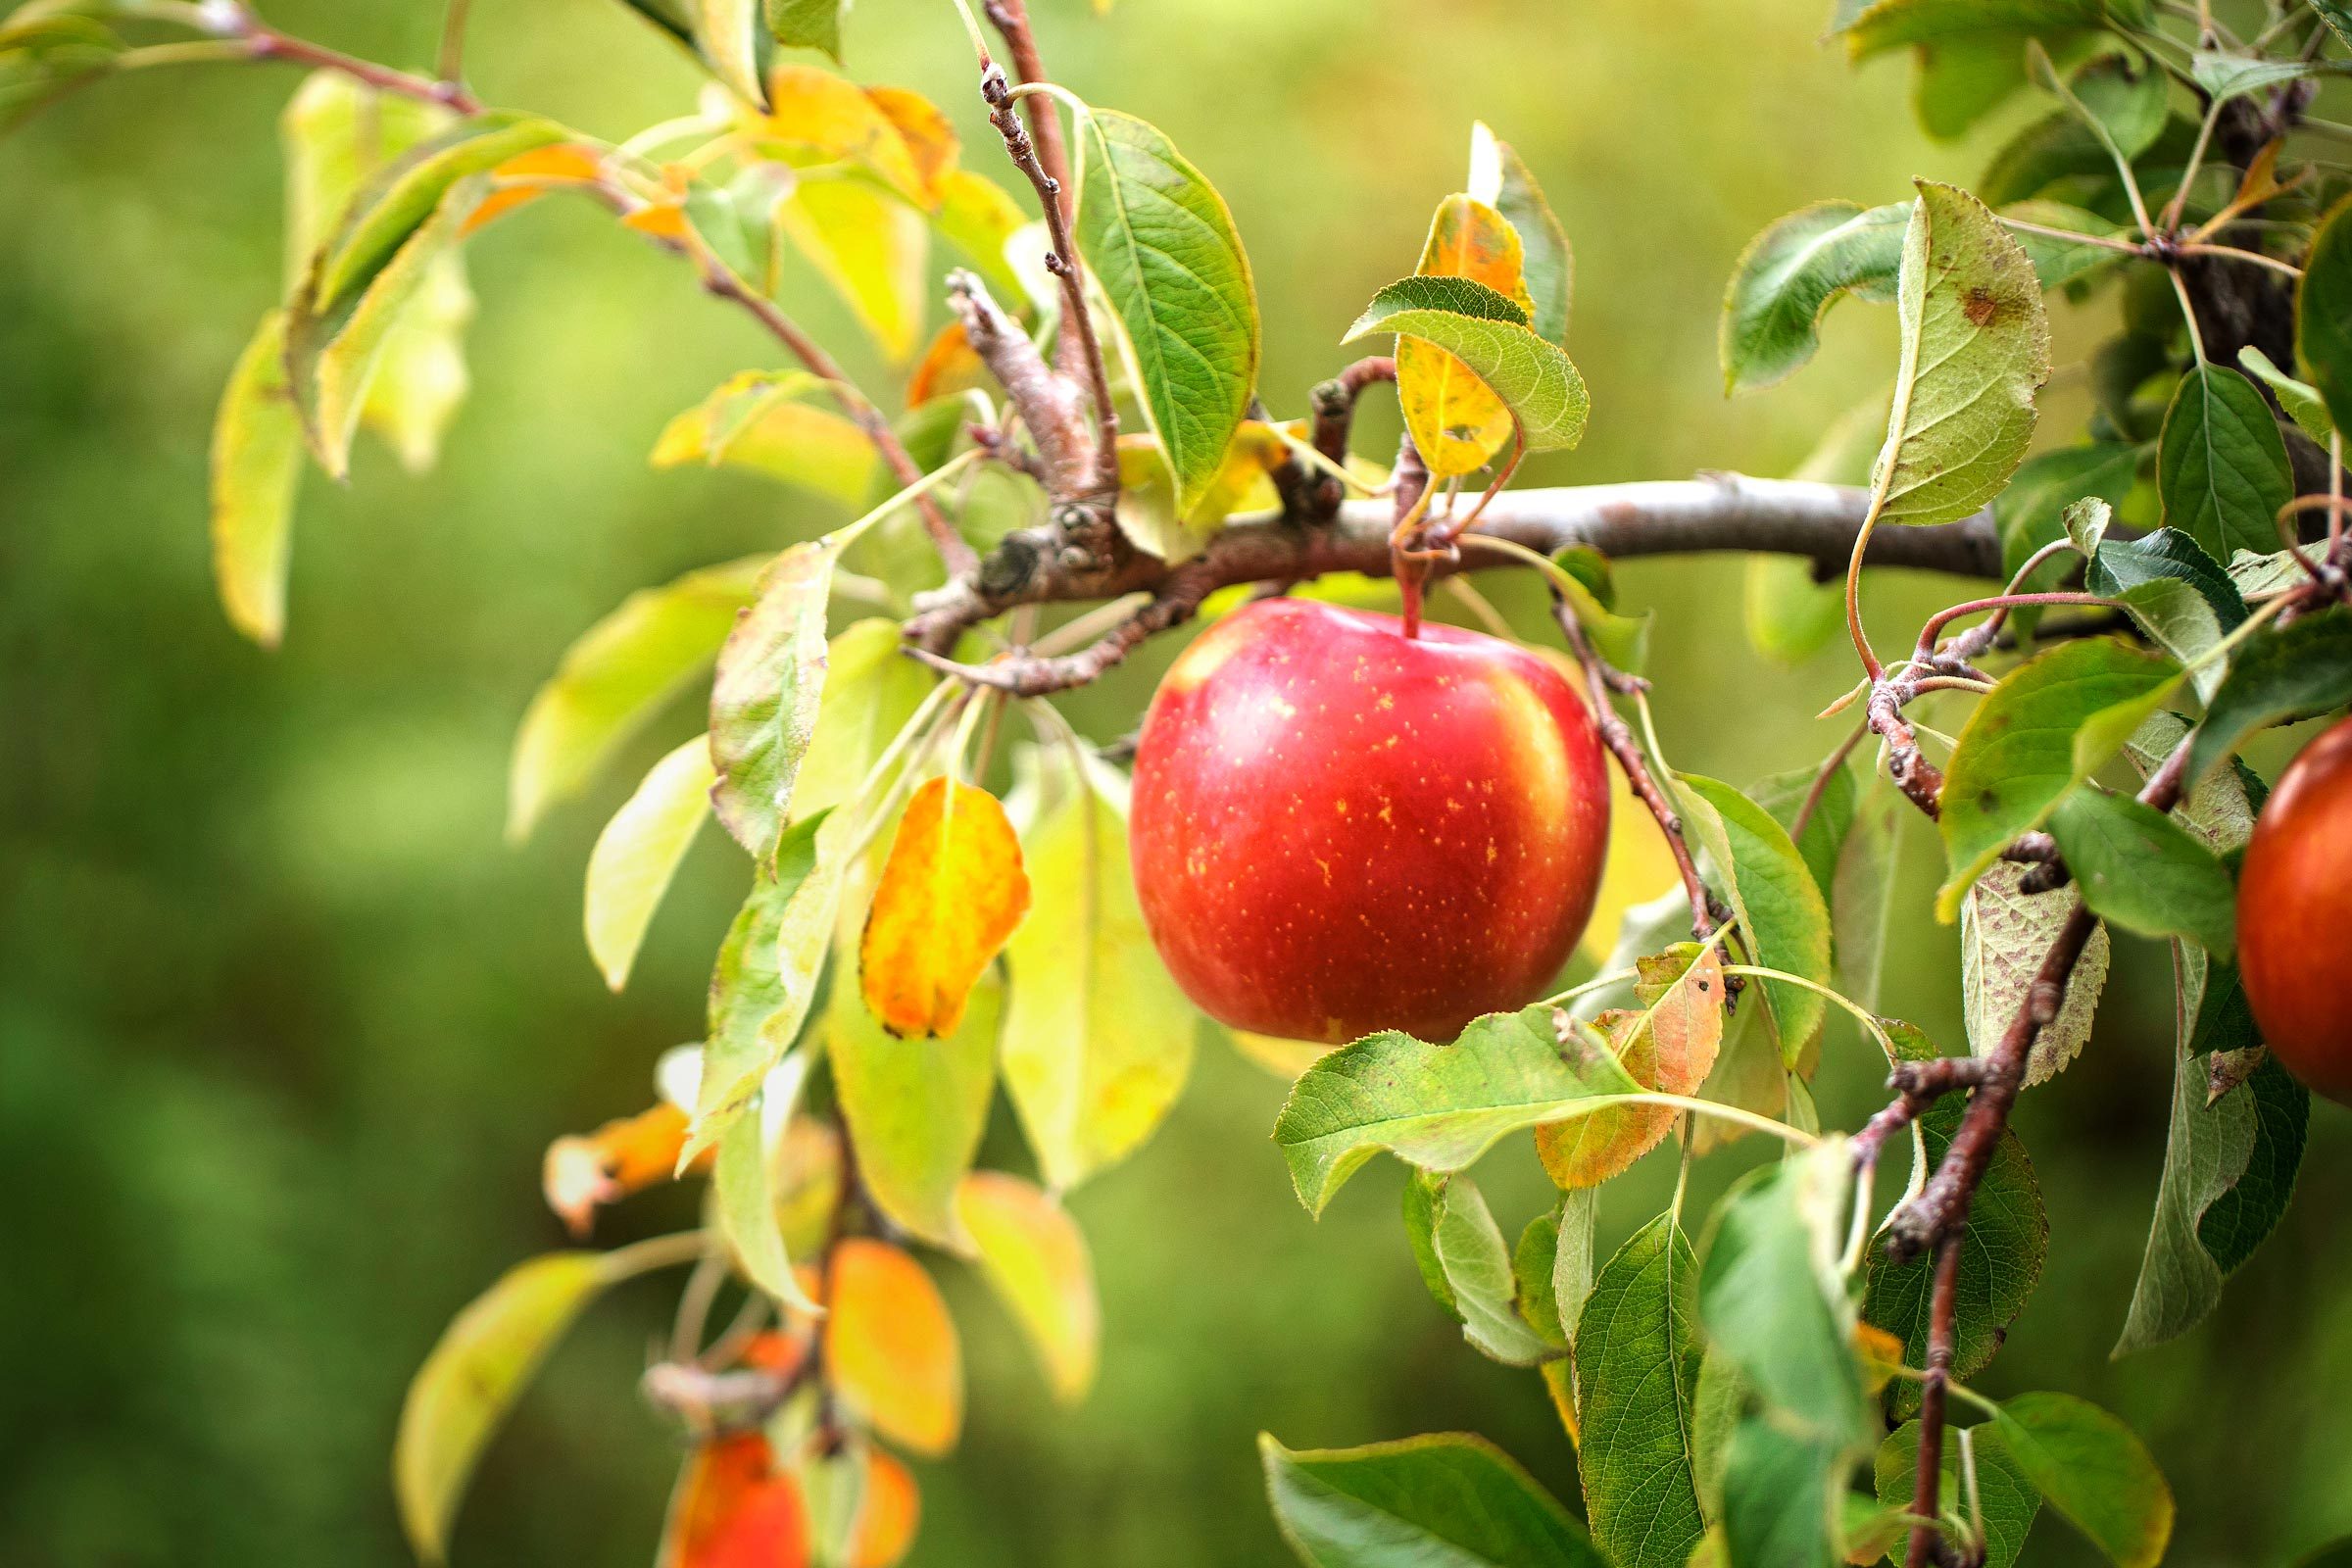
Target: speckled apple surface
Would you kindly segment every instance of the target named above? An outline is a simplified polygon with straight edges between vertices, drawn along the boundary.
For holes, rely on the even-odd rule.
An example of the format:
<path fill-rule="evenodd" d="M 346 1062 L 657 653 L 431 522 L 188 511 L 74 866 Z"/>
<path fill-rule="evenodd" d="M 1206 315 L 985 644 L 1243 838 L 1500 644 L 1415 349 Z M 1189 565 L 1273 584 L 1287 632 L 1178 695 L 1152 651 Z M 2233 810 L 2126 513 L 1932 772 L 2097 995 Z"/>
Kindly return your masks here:
<path fill-rule="evenodd" d="M 2263 1039 L 2281 1064 L 2310 1087 L 2339 1102 L 2352 1103 L 2352 1007 L 2347 1007 L 2346 989 L 2352 978 L 2352 719 L 2342 720 L 2309 743 L 2283 772 L 2266 803 L 2249 843 L 2239 877 L 2237 929 L 2240 975 Z"/>
<path fill-rule="evenodd" d="M 1173 978 L 1213 1018 L 1251 1032 L 1337 1043 L 1390 1027 L 1444 1041 L 1480 1013 L 1520 1006 L 1542 995 L 1567 958 L 1591 914 L 1609 837 L 1607 764 L 1592 716 L 1562 675 L 1532 654 L 1493 637 L 1433 624 L 1409 640 L 1397 618 L 1299 600 L 1270 599 L 1251 604 L 1206 630 L 1173 665 L 1149 709 L 1136 759 L 1130 839 L 1145 922 Z"/>

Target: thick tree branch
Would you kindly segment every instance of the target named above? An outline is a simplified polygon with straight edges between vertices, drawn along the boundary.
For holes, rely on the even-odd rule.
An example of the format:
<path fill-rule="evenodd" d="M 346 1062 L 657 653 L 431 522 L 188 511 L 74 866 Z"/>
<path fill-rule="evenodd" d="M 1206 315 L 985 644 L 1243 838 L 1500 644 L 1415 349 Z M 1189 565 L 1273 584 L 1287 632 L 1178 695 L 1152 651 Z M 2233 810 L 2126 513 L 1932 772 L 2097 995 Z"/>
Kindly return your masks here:
<path fill-rule="evenodd" d="M 1051 496 L 1064 497 L 1088 492 L 1098 480 L 1097 445 L 1089 429 L 1084 395 L 1069 381 L 1048 366 L 1030 336 L 997 305 L 975 274 L 958 270 L 947 277 L 948 299 L 972 347 L 1005 390 L 1007 398 L 1036 445 L 1043 467 L 1042 481 Z"/>

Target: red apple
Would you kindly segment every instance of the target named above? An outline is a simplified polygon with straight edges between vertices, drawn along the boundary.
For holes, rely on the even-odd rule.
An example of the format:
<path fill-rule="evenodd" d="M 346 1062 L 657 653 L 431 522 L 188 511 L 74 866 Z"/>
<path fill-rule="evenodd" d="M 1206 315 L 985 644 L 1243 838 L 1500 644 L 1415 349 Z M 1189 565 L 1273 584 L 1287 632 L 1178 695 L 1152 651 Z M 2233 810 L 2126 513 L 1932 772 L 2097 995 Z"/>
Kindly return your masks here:
<path fill-rule="evenodd" d="M 2352 1104 L 2352 1006 L 2345 990 L 2352 977 L 2352 717 L 2337 723 L 2308 744 L 2281 775 L 2260 813 L 2241 865 L 2237 901 L 2238 958 L 2242 982 L 2265 1043 L 2287 1070 L 2325 1096 Z"/>
<path fill-rule="evenodd" d="M 1527 1004 L 1553 981 L 1590 918 L 1606 853 L 1610 797 L 1604 756 L 1592 716 L 1566 679 L 1534 654 L 1493 637 L 1427 623 L 1410 639 L 1398 618 L 1279 597 L 1251 604 L 1205 631 L 1172 666 L 1149 709 L 1136 758 L 1131 831 L 1132 862 L 1145 920 L 1168 970 L 1197 1004 L 1225 1024 L 1258 1033 L 1334 1044 L 1389 1027 L 1448 1041 L 1475 1015 Z"/>

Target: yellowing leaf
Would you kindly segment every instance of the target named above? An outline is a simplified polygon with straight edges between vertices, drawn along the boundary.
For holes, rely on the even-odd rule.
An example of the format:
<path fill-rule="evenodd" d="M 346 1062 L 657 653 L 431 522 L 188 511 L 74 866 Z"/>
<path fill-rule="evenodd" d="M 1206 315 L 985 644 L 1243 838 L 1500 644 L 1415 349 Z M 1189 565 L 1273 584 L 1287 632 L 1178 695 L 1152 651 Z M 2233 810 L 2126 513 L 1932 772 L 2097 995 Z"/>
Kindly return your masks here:
<path fill-rule="evenodd" d="M 865 95 L 899 132 L 916 176 L 916 186 L 925 207 L 937 207 L 941 181 L 958 165 L 960 141 L 949 118 L 931 101 L 914 90 L 892 86 L 865 87 Z"/>
<path fill-rule="evenodd" d="M 262 646 L 274 648 L 282 638 L 293 504 L 303 460 L 300 421 L 288 388 L 283 358 L 284 313 L 269 312 L 235 365 L 217 415 L 211 447 L 211 525 L 216 582 L 227 617 L 236 629 Z"/>
<path fill-rule="evenodd" d="M 801 371 L 771 372 L 751 371 L 732 376 L 699 404 L 675 416 L 662 430 L 650 459 L 655 467 L 665 468 L 696 462 L 750 468 L 862 511 L 875 483 L 880 464 L 868 436 L 845 416 L 804 400 L 824 386 L 817 378 Z"/>
<path fill-rule="evenodd" d="M 904 99 L 921 100 L 909 92 L 898 101 L 874 95 L 900 93 L 900 89 L 865 90 L 842 77 L 813 67 L 784 63 L 770 72 L 768 114 L 748 120 L 744 127 L 756 150 L 764 155 L 807 163 L 844 161 L 860 165 L 907 200 L 928 206 L 924 166 L 896 116 L 921 119 Z M 943 134 L 952 160 L 955 132 L 943 122 L 920 130 L 930 143 L 924 155 L 937 171 Z"/>
<path fill-rule="evenodd" d="M 913 1478 L 905 1465 L 886 1452 L 869 1446 L 858 1509 L 847 1555 L 847 1568 L 895 1568 L 910 1548 L 920 1522 L 920 1493 Z"/>
<path fill-rule="evenodd" d="M 902 1038 L 884 1029 L 852 987 L 835 988 L 826 1018 L 826 1044 L 836 1091 L 865 1192 L 889 1219 L 919 1240 L 946 1247 L 959 1242 L 956 1213 L 957 1187 L 970 1169 L 986 1127 L 995 1086 L 998 1039 L 1003 1013 L 1003 985 L 992 976 L 982 975 L 960 1021 L 947 1039 Z"/>
<path fill-rule="evenodd" d="M 716 1138 L 712 1171 L 712 1197 L 719 1232 L 733 1252 L 738 1269 L 755 1285 L 785 1306 L 811 1313 L 817 1310 L 786 1250 L 772 1165 L 766 1145 L 765 1115 L 742 1114 L 730 1121 Z M 771 1097 L 794 1098 L 808 1058 L 799 1055 L 769 1074 L 762 1093 Z"/>
<path fill-rule="evenodd" d="M 791 814 L 796 820 L 850 801 L 935 687 L 936 677 L 905 654 L 899 623 L 878 616 L 851 623 L 829 641 L 824 687 L 813 730 L 792 791 Z"/>
<path fill-rule="evenodd" d="M 470 387 L 462 335 L 474 315 L 475 305 L 461 259 L 453 249 L 433 260 L 417 292 L 394 320 L 381 350 L 361 410 L 360 423 L 379 433 L 410 473 L 427 472 L 437 461 L 442 438 Z"/>
<path fill-rule="evenodd" d="M 613 1119 L 586 1135 L 566 1135 L 552 1142 L 543 1160 L 542 1185 L 546 1202 L 576 1238 L 587 1235 L 596 1208 L 674 1178 L 685 1140 L 688 1120 L 683 1110 L 664 1102 L 633 1116 Z M 708 1169 L 707 1159 L 689 1169 Z"/>
<path fill-rule="evenodd" d="M 649 923 L 685 854 L 710 810 L 710 790 L 714 780 L 707 736 L 695 736 L 660 760 L 600 835 L 587 868 L 584 907 L 585 934 L 589 950 L 612 990 L 623 990 Z"/>
<path fill-rule="evenodd" d="M 1621 768 L 1608 769 L 1610 788 L 1610 841 L 1592 914 L 1582 938 L 1582 947 L 1595 961 L 1605 961 L 1616 946 L 1628 912 L 1679 885 L 1680 873 L 1668 844 L 1654 817 L 1628 786 Z"/>
<path fill-rule="evenodd" d="M 754 106 L 764 108 L 760 68 L 768 41 L 765 35 L 762 0 L 684 0 L 697 47 L 723 84 Z"/>
<path fill-rule="evenodd" d="M 657 1568 L 806 1568 L 810 1559 L 808 1516 L 797 1484 L 777 1466 L 766 1435 L 756 1429 L 721 1437 L 699 1446 L 689 1457 L 673 1494 Z"/>
<path fill-rule="evenodd" d="M 906 396 L 906 406 L 911 409 L 937 398 L 957 395 L 969 389 L 989 387 L 994 380 L 971 344 L 960 322 L 951 322 L 936 334 L 908 377 Z"/>
<path fill-rule="evenodd" d="M 963 1392 L 959 1340 L 936 1285 L 913 1257 L 894 1245 L 855 1236 L 841 1242 L 831 1254 L 824 1332 L 827 1370 L 836 1394 L 883 1438 L 921 1454 L 935 1457 L 952 1449 L 959 1436 Z"/>
<path fill-rule="evenodd" d="M 846 177 L 806 179 L 774 209 L 777 227 L 845 302 L 890 362 L 908 360 L 917 345 L 924 315 L 928 230 L 922 215 L 861 180 Z"/>
<path fill-rule="evenodd" d="M 1457 358 L 1424 339 L 1400 336 L 1396 354 L 1398 397 L 1408 428 L 1433 477 L 1444 478 L 1464 474 L 1486 466 L 1511 437 L 1511 415 L 1500 399 Z M 1485 284 L 1528 311 L 1533 306 L 1524 284 L 1522 242 L 1510 222 L 1491 206 L 1459 193 L 1439 204 L 1415 275 L 1458 275 Z"/>
<path fill-rule="evenodd" d="M 1194 1055 L 1197 1014 L 1162 967 L 1144 926 L 1128 861 L 1125 782 L 1101 764 L 1091 764 L 1030 826 L 1024 846 L 1037 903 L 1006 948 L 1010 986 L 1002 1065 L 1005 1084 L 1049 1187 L 1064 1192 L 1131 1153 L 1152 1135 L 1183 1087 Z"/>
<path fill-rule="evenodd" d="M 710 741 L 717 781 L 711 794 L 715 811 L 728 833 L 762 863 L 774 856 L 779 835 L 787 822 L 799 767 L 813 736 L 825 677 L 827 606 L 842 541 L 830 536 L 793 546 L 779 555 L 760 576 L 757 598 L 729 632 L 717 658 L 711 692 Z"/>
<path fill-rule="evenodd" d="M 1095 1380 L 1100 1348 L 1100 1310 L 1089 1250 L 1082 1232 L 1060 1204 L 1033 1184 L 1001 1172 L 977 1171 L 965 1178 L 956 1196 L 956 1212 L 976 1251 L 984 1276 L 1026 1336 L 1057 1399 L 1068 1404 L 1083 1398 Z"/>
<path fill-rule="evenodd" d="M 930 218 L 936 230 L 969 261 L 1000 299 L 1023 298 L 1024 284 L 1007 258 L 1006 247 L 1011 238 L 1031 222 L 1027 216 L 1000 184 L 971 171 L 956 169 L 943 175 L 938 183 L 938 202 Z"/>
<path fill-rule="evenodd" d="M 1197 555 L 1235 512 L 1271 509 L 1279 503 L 1269 476 L 1290 457 L 1290 450 L 1275 427 L 1260 420 L 1245 420 L 1238 428 L 1219 467 L 1190 511 L 1178 515 L 1173 476 L 1156 440 L 1149 435 L 1122 435 L 1117 443 L 1121 487 L 1116 515 L 1122 531 L 1135 544 L 1170 563 L 1181 562 Z"/>
<path fill-rule="evenodd" d="M 694 236 L 681 202 L 656 202 L 626 214 L 619 220 L 624 226 L 658 241 L 678 246 L 686 246 Z"/>
<path fill-rule="evenodd" d="M 1715 948 L 1696 955 L 1687 943 L 1665 954 L 1640 958 L 1636 995 L 1642 1007 L 1605 1012 L 1594 1022 L 1628 1073 L 1645 1089 L 1682 1096 L 1693 1096 L 1714 1065 L 1724 1033 L 1724 978 Z M 1639 1104 L 1607 1107 L 1572 1120 L 1537 1127 L 1538 1153 L 1557 1186 L 1570 1191 L 1601 1184 L 1622 1172 L 1662 1141 L 1679 1113 L 1672 1106 Z M 1586 1042 L 1591 1050 L 1604 1049 L 1598 1042 Z"/>
<path fill-rule="evenodd" d="M 492 188 L 466 220 L 461 233 L 467 238 L 491 222 L 556 190 L 600 186 L 604 177 L 601 152 L 588 144 L 567 142 L 533 149 L 504 163 L 492 171 Z"/>
<path fill-rule="evenodd" d="M 916 789 L 898 827 L 861 938 L 859 963 L 862 994 L 873 1014 L 892 1032 L 905 1036 L 954 1034 L 972 987 L 1027 912 L 1031 896 L 1017 838 L 1000 804 L 987 791 L 940 777 Z"/>

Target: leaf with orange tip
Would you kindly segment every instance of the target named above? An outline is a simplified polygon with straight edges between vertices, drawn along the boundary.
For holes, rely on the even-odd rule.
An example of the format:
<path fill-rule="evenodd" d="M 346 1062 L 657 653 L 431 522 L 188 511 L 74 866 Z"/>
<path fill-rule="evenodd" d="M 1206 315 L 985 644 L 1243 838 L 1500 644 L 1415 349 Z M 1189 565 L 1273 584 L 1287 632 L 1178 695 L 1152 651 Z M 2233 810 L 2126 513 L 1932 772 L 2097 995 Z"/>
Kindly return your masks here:
<path fill-rule="evenodd" d="M 847 1568 L 895 1568 L 911 1547 L 920 1522 L 920 1494 L 914 1479 L 903 1463 L 879 1448 L 869 1448 L 860 1501 L 846 1558 Z"/>
<path fill-rule="evenodd" d="M 467 237 L 504 216 L 559 189 L 598 186 L 604 177 L 601 154 L 594 148 L 583 143 L 564 142 L 528 150 L 491 171 L 492 189 L 461 224 L 461 237 Z"/>
<path fill-rule="evenodd" d="M 831 1256 L 824 1330 L 826 1364 L 834 1392 L 883 1438 L 925 1456 L 939 1456 L 953 1448 L 959 1435 L 964 1392 L 958 1336 L 936 1285 L 915 1258 L 894 1245 L 857 1236 L 838 1243 Z"/>
<path fill-rule="evenodd" d="M 1396 347 L 1398 399 L 1410 433 L 1432 476 L 1442 479 L 1469 473 L 1489 463 L 1511 437 L 1512 415 L 1500 398 L 1453 355 L 1426 340 L 1400 335 Z M 1525 308 L 1530 304 L 1523 280 L 1523 244 L 1510 223 L 1494 208 L 1465 194 L 1447 196 L 1437 210 L 1415 275 L 1460 276 L 1484 284 Z"/>
<path fill-rule="evenodd" d="M 886 102 L 843 77 L 813 67 L 785 63 L 770 73 L 768 113 L 745 119 L 742 129 L 753 153 L 792 163 L 847 162 L 858 165 L 906 199 L 927 207 L 933 204 L 923 164 Z M 943 126 L 928 132 L 934 141 L 928 157 L 939 157 L 938 135 L 943 131 L 952 144 L 954 131 Z M 898 111 L 911 115 L 910 106 L 901 102 Z"/>
<path fill-rule="evenodd" d="M 1017 838 L 999 802 L 987 792 L 956 780 L 936 777 L 915 790 L 899 824 L 861 937 L 859 956 L 860 989 L 873 1015 L 899 1036 L 954 1035 L 972 988 L 1028 910 L 1030 892 Z"/>
<path fill-rule="evenodd" d="M 589 1134 L 561 1136 L 550 1145 L 543 1162 L 543 1191 L 547 1203 L 575 1236 L 586 1236 L 596 1208 L 673 1178 L 689 1121 L 683 1110 L 663 1102 L 632 1116 L 612 1119 Z M 708 1169 L 707 1158 L 690 1167 L 690 1172 Z"/>
<path fill-rule="evenodd" d="M 769 1443 L 761 1432 L 751 1431 L 720 1438 L 702 1446 L 689 1456 L 672 1498 L 658 1563 L 660 1568 L 804 1568 L 810 1562 L 808 1522 L 796 1482 L 776 1466 Z"/>
<path fill-rule="evenodd" d="M 623 225 L 662 243 L 683 247 L 689 243 L 692 231 L 682 204 L 664 202 L 645 206 L 623 216 L 621 221 Z"/>
<path fill-rule="evenodd" d="M 1592 1048 L 1613 1051 L 1629 1074 L 1645 1089 L 1682 1096 L 1694 1095 L 1715 1062 L 1724 1030 L 1724 979 L 1716 950 L 1684 943 L 1666 953 L 1638 959 L 1637 1009 L 1612 1009 L 1589 1025 L 1606 1041 Z M 1579 1118 L 1537 1127 L 1537 1152 L 1557 1186 L 1570 1191 L 1595 1186 L 1618 1175 L 1663 1140 L 1679 1113 L 1670 1105 L 1633 1104 L 1607 1107 Z"/>
<path fill-rule="evenodd" d="M 936 398 L 956 395 L 973 388 L 986 388 L 994 382 L 959 321 L 947 324 L 934 337 L 908 377 L 906 396 L 907 408 L 915 408 Z"/>
<path fill-rule="evenodd" d="M 961 144 L 950 119 L 920 92 L 894 86 L 874 86 L 863 89 L 867 98 L 898 130 L 909 156 L 926 208 L 936 208 L 941 194 L 941 180 L 958 166 Z"/>
<path fill-rule="evenodd" d="M 957 1195 L 957 1215 L 978 1255 L 983 1275 L 1029 1340 L 1056 1399 L 1071 1404 L 1084 1397 L 1096 1377 L 1101 1336 L 1100 1308 L 1089 1250 L 1083 1234 L 1062 1205 L 1033 1184 L 1003 1172 L 976 1171 L 965 1179 Z"/>

